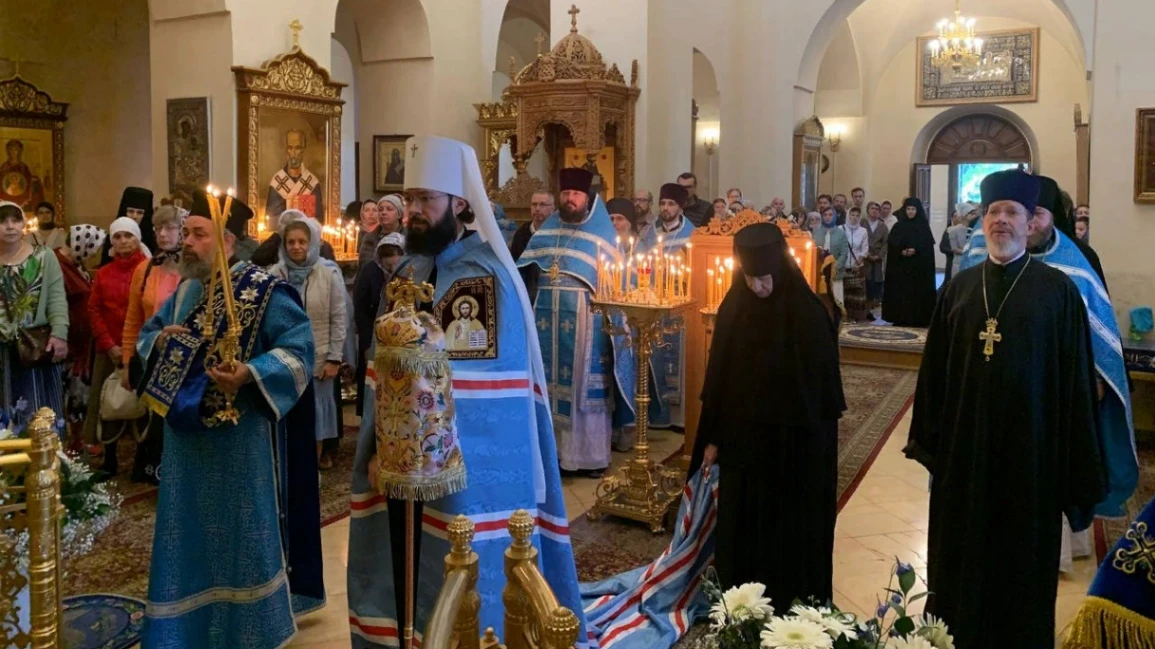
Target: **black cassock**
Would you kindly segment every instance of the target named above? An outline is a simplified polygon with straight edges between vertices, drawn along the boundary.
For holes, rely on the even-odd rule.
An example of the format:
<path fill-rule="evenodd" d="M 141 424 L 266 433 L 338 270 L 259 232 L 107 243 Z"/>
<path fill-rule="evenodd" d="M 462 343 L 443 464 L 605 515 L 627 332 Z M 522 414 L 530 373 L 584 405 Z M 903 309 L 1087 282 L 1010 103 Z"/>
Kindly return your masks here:
<path fill-rule="evenodd" d="M 956 649 L 1051 649 L 1054 645 L 1055 609 L 1063 513 L 1077 532 L 1090 526 L 1092 507 L 1106 495 L 1105 473 L 1096 434 L 1094 371 L 1086 310 L 1077 288 L 1062 272 L 1024 256 L 1004 268 L 988 261 L 958 274 L 947 287 L 935 310 L 921 366 L 906 455 L 924 465 L 932 474 L 928 559 L 929 611 L 943 618 L 953 632 Z M 1000 338 L 988 363 L 979 334 L 986 331 L 983 295 L 984 265 L 992 317 L 1021 270 L 1023 274 L 997 319 Z"/>
<path fill-rule="evenodd" d="M 882 319 L 899 326 L 920 327 L 927 326 L 933 313 L 936 299 L 935 274 L 935 253 L 936 243 L 919 199 L 908 199 L 896 214 L 899 220 L 889 232 L 882 311 Z M 906 205 L 914 205 L 919 213 L 913 218 L 906 217 L 904 210 Z M 915 251 L 911 257 L 903 256 L 902 251 L 909 248 Z"/>
<path fill-rule="evenodd" d="M 764 583 L 776 609 L 786 611 L 795 598 L 828 601 L 832 595 L 832 558 L 837 502 L 838 420 L 845 409 L 835 330 L 824 308 L 790 261 L 783 261 L 784 268 L 775 274 L 774 292 L 766 299 L 758 298 L 739 278 L 720 306 L 702 395 L 703 405 L 690 472 L 696 472 L 707 444 L 717 445 L 720 476 L 715 561 L 721 582 L 728 587 L 752 581 Z"/>

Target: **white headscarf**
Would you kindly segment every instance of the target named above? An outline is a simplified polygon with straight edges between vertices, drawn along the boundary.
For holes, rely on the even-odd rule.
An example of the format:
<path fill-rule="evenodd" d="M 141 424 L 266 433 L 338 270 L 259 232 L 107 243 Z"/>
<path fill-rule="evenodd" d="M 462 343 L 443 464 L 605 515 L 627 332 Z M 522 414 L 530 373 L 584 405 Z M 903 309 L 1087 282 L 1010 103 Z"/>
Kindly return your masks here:
<path fill-rule="evenodd" d="M 152 258 L 151 252 L 143 242 L 141 238 L 141 230 L 139 225 L 136 221 L 129 217 L 120 217 L 113 221 L 109 228 L 109 239 L 113 238 L 118 232 L 128 232 L 136 237 L 140 251 L 147 257 Z"/>
<path fill-rule="evenodd" d="M 476 231 L 483 241 L 488 244 L 506 270 L 520 303 L 528 349 L 529 372 L 531 381 L 526 418 L 530 425 L 530 445 L 533 461 L 533 482 L 536 500 L 544 504 L 546 497 L 546 486 L 536 419 L 534 390 L 539 390 L 545 403 L 549 403 L 547 387 L 535 321 L 528 294 L 498 225 L 488 197 L 475 150 L 467 144 L 450 139 L 434 136 L 417 136 L 409 139 L 404 150 L 415 152 L 405 165 L 404 189 L 425 189 L 438 191 L 466 200 L 474 214 L 474 222 L 465 227 Z"/>

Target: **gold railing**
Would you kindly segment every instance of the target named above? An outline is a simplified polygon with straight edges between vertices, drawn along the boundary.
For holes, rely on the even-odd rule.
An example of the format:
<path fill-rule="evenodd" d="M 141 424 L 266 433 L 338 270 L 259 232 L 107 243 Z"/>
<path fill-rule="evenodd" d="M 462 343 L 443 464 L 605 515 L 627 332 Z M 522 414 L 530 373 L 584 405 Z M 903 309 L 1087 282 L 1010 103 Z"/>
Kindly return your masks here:
<path fill-rule="evenodd" d="M 42 408 L 29 423 L 29 438 L 0 440 L 0 642 L 5 647 L 40 649 L 58 648 L 61 608 L 59 563 L 60 529 L 63 513 L 60 496 L 59 438 L 54 426 L 57 417 L 50 408 Z M 13 538 L 7 532 L 18 533 L 26 529 L 29 535 L 27 577 L 19 570 Z M 22 629 L 19 623 L 20 613 L 17 609 L 17 597 L 26 586 L 29 592 L 29 629 Z M 17 503 L 19 494 L 25 494 L 24 502 Z M 24 485 L 16 487 L 22 476 Z"/>
<path fill-rule="evenodd" d="M 534 519 L 527 511 L 519 510 L 511 516 L 508 526 L 512 541 L 505 553 L 505 572 L 507 580 L 502 597 L 505 610 L 504 627 L 508 649 L 564 649 L 575 645 L 579 632 L 579 622 L 573 611 L 561 606 L 537 566 L 537 550 L 530 541 L 535 527 Z M 427 649 L 493 649 L 501 646 L 493 628 L 486 629 L 484 636 L 479 638 L 479 600 L 476 590 L 479 557 L 469 549 L 475 532 L 472 522 L 459 515 L 449 526 L 451 552 L 446 558 L 446 578 L 429 621 L 423 646 Z"/>

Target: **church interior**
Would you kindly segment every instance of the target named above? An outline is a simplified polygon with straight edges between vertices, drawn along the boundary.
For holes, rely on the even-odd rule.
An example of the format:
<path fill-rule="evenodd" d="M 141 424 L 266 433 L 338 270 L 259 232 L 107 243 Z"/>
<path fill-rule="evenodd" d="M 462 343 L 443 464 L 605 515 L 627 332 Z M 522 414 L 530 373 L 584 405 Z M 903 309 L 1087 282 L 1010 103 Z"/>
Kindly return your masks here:
<path fill-rule="evenodd" d="M 651 564 L 676 537 L 676 514 L 691 459 L 719 297 L 712 292 L 734 247 L 734 235 L 776 199 L 805 218 L 821 198 L 862 189 L 868 202 L 922 200 L 935 241 L 936 284 L 952 266 L 939 244 L 961 203 L 981 203 L 980 182 L 992 171 L 1021 169 L 1053 178 L 1076 205 L 1089 207 L 1089 232 L 1105 274 L 1126 366 L 1139 477 L 1123 517 L 1097 519 L 1061 570 L 1055 604 L 1055 647 L 1063 647 L 1099 567 L 1155 492 L 1155 338 L 1139 316 L 1155 297 L 1155 169 L 1155 52 L 1145 47 L 1155 15 L 1151 0 L 439 0 L 106 0 L 91 2 L 11 0 L 0 4 L 0 136 L 7 154 L 0 168 L 0 197 L 31 209 L 50 203 L 58 227 L 86 224 L 109 228 L 123 187 L 150 188 L 158 204 L 184 205 L 207 184 L 232 188 L 255 212 L 248 231 L 259 243 L 278 230 L 279 211 L 295 206 L 320 222 L 350 291 L 359 272 L 357 219 L 344 206 L 402 192 L 410 136 L 435 135 L 465 142 L 476 151 L 488 195 L 512 229 L 530 221 L 534 193 L 559 191 L 558 171 L 572 166 L 589 169 L 603 200 L 653 194 L 689 171 L 706 202 L 738 189 L 740 214 L 697 227 L 685 256 L 693 304 L 678 315 L 682 394 L 673 419 L 654 424 L 633 450 L 615 450 L 605 476 L 628 476 L 641 461 L 664 499 L 653 512 L 613 509 L 603 477 L 562 470 L 564 504 L 578 580 L 590 583 Z M 866 323 L 843 322 L 838 341 L 846 407 L 838 426 L 837 511 L 833 557 L 833 605 L 864 620 L 875 615 L 897 561 L 926 575 L 931 484 L 927 470 L 904 456 L 927 332 L 925 326 L 884 326 L 873 312 Z M 15 560 L 18 531 L 0 536 L 0 637 L 15 646 L 126 649 L 142 645 L 158 489 L 129 481 L 123 473 L 108 482 L 118 513 L 81 550 L 32 558 L 36 580 Z M 360 419 L 346 400 L 331 469 L 320 472 L 321 550 L 327 605 L 298 619 L 290 649 L 401 646 L 402 641 L 349 611 L 350 527 L 360 514 L 351 483 Z M 962 11 L 987 47 L 961 68 L 937 57 L 939 23 Z M 816 243 L 796 226 L 787 239 L 812 289 L 823 283 Z M 0 530 L 35 526 L 31 491 L 27 514 L 0 503 Z M 703 618 L 678 629 L 678 647 L 699 647 L 710 626 Z M 59 646 L 15 629 L 20 621 L 35 629 L 59 596 L 50 626 Z M 510 648 L 563 646 L 531 634 L 513 639 L 495 629 Z M 18 465 L 4 459 L 21 447 L 0 437 L 0 471 Z M 462 647 L 498 646 L 484 628 Z M 302 182 L 307 196 L 283 199 L 284 182 Z M 120 444 L 120 465 L 131 467 L 134 444 Z M 29 601 L 33 616 L 20 617 L 12 601 Z M 749 385 L 750 399 L 776 385 Z M 42 523 L 60 524 L 44 503 Z M 301 159 L 306 175 L 285 175 Z M 46 574 L 60 592 L 40 590 Z"/>

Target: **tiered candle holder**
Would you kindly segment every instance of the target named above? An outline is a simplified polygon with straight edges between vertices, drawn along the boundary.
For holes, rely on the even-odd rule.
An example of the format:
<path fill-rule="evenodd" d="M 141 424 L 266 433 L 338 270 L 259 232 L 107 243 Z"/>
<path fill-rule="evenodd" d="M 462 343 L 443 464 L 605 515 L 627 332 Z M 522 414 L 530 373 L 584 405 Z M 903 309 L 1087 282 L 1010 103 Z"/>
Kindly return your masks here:
<path fill-rule="evenodd" d="M 636 368 L 635 410 L 637 439 L 633 459 L 618 474 L 605 477 L 596 489 L 597 502 L 587 516 L 592 520 L 598 520 L 604 515 L 612 515 L 649 524 L 653 533 L 663 532 L 667 513 L 680 497 L 685 478 L 680 468 L 664 466 L 650 459 L 648 437 L 650 395 L 649 390 L 649 369 L 652 345 L 664 345 L 664 335 L 680 330 L 684 312 L 694 304 L 688 295 L 677 301 L 646 301 L 652 292 L 636 290 L 627 293 L 618 300 L 593 300 L 591 309 L 603 315 L 605 329 L 612 335 L 624 335 L 635 350 Z M 612 324 L 611 315 L 623 315 L 627 324 L 624 328 Z"/>

